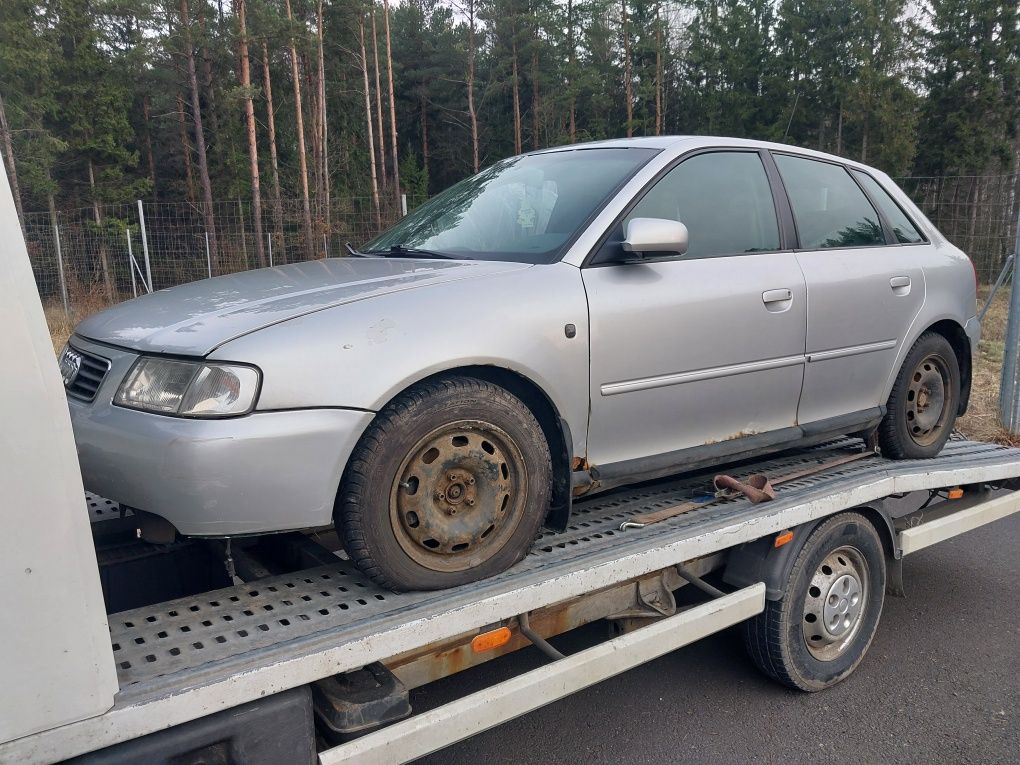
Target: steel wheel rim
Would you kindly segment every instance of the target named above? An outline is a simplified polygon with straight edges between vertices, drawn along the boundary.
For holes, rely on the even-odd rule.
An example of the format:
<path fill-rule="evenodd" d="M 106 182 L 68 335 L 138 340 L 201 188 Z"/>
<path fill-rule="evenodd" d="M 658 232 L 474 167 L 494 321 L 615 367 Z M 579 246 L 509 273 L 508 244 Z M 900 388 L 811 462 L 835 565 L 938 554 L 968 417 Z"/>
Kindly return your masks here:
<path fill-rule="evenodd" d="M 951 413 L 951 376 L 948 362 L 939 354 L 930 354 L 917 365 L 911 377 L 906 396 L 906 429 L 912 440 L 920 446 L 928 446 L 937 442 Z"/>
<path fill-rule="evenodd" d="M 512 438 L 497 426 L 478 420 L 462 420 L 435 428 L 415 445 L 400 464 L 390 492 L 390 522 L 397 540 L 404 552 L 418 564 L 435 571 L 454 572 L 476 567 L 496 554 L 514 533 L 524 513 L 528 487 L 528 476 L 523 454 Z"/>
<path fill-rule="evenodd" d="M 841 656 L 853 642 L 860 631 L 868 603 L 869 571 L 867 561 L 861 552 L 852 546 L 843 546 L 829 553 L 819 565 L 812 578 L 805 597 L 802 625 L 804 640 L 810 654 L 819 661 L 831 661 Z"/>

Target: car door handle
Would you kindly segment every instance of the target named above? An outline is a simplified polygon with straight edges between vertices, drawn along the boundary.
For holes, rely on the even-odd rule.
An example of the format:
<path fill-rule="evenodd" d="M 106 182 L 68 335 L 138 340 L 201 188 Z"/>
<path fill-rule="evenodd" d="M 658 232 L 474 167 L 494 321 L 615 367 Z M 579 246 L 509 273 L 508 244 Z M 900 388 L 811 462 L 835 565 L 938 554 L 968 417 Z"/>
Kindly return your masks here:
<path fill-rule="evenodd" d="M 890 286 L 894 294 L 901 296 L 908 295 L 911 287 L 911 280 L 909 276 L 895 276 L 890 279 Z"/>
<path fill-rule="evenodd" d="M 771 312 L 782 312 L 788 309 L 792 303 L 793 295 L 791 290 L 787 288 L 766 290 L 762 294 L 762 300 L 767 309 Z"/>

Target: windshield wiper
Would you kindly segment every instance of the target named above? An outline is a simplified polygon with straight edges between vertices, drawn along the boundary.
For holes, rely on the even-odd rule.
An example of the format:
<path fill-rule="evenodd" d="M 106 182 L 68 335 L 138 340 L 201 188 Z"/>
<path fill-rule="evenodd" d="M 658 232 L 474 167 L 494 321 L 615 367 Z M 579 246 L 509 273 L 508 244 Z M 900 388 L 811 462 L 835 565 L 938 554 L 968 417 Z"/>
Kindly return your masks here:
<path fill-rule="evenodd" d="M 362 252 L 358 250 L 349 242 L 345 242 L 344 245 L 350 256 L 355 257 L 369 258 L 378 257 L 378 255 L 370 253 Z"/>
<path fill-rule="evenodd" d="M 362 253 L 371 256 L 386 256 L 415 257 L 431 259 L 456 259 L 454 256 L 440 252 L 412 247 L 409 247 L 403 244 L 396 244 L 391 246 L 388 250 L 372 250 Z"/>

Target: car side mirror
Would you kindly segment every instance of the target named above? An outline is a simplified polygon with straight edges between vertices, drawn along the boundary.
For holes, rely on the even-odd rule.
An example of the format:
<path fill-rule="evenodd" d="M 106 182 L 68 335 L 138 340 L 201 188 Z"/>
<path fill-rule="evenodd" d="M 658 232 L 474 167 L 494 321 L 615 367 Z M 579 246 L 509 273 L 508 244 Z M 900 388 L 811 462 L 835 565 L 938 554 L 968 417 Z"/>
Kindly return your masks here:
<path fill-rule="evenodd" d="M 626 226 L 625 239 L 621 244 L 623 251 L 640 256 L 655 253 L 685 254 L 688 250 L 689 236 L 687 227 L 679 221 L 659 218 L 633 218 Z"/>

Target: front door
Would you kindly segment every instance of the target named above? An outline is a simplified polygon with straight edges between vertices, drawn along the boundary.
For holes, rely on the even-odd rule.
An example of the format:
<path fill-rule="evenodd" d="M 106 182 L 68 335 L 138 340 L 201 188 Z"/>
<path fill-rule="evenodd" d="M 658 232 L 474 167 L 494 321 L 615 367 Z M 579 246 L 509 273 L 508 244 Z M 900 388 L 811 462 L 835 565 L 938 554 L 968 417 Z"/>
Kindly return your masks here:
<path fill-rule="evenodd" d="M 803 374 L 806 315 L 805 283 L 793 252 L 782 251 L 775 205 L 761 158 L 755 151 L 720 151 L 694 155 L 674 167 L 637 203 L 583 276 L 589 303 L 591 346 L 589 463 L 605 466 L 730 440 L 739 452 L 739 438 L 794 427 Z M 690 230 L 687 254 L 630 263 L 602 262 L 621 241 L 627 220 L 638 217 L 678 219 Z"/>
<path fill-rule="evenodd" d="M 895 203 L 869 175 L 829 162 L 781 154 L 774 155 L 792 206 L 800 242 L 797 258 L 807 282 L 808 311 L 805 378 L 799 409 L 799 421 L 809 432 L 837 422 L 877 416 L 899 350 L 925 298 L 925 284 L 921 263 L 928 245 Z"/>

